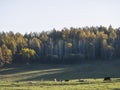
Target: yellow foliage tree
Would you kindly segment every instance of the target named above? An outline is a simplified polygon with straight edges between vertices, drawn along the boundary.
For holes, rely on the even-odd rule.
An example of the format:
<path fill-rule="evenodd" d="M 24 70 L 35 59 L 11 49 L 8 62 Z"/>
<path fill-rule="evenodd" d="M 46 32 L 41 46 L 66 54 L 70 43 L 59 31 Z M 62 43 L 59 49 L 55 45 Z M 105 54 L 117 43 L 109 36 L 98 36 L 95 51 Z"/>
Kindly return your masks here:
<path fill-rule="evenodd" d="M 26 59 L 27 64 L 28 63 L 30 58 L 36 55 L 36 54 L 35 50 L 27 48 L 23 48 L 20 52 L 20 53 L 24 59 Z"/>

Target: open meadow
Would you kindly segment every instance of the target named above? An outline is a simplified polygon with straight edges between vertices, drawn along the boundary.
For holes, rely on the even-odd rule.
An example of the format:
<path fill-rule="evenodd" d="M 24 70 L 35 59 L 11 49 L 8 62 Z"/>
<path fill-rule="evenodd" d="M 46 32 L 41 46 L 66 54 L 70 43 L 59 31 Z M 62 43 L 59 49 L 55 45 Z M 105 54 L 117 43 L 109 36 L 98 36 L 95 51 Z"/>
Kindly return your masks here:
<path fill-rule="evenodd" d="M 120 60 L 117 60 L 109 62 L 107 61 L 103 61 L 91 62 L 88 64 L 80 64 L 62 65 L 54 65 L 50 64 L 50 65 L 45 64 L 41 64 L 21 65 L 12 65 L 5 67 L 0 68 L 0 90 L 120 90 Z M 111 77 L 111 81 L 104 81 L 104 77 Z M 55 77 L 58 80 L 64 80 L 62 81 L 54 81 Z M 69 80 L 70 81 L 65 81 L 65 80 Z"/>

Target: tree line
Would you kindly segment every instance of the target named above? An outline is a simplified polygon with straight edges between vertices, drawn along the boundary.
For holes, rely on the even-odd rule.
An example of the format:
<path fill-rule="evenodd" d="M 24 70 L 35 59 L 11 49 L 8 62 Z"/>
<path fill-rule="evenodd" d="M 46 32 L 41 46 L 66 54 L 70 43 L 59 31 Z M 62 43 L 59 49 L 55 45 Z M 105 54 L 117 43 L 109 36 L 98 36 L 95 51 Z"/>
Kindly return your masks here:
<path fill-rule="evenodd" d="M 40 33 L 36 32 L 27 33 L 23 35 L 20 33 L 13 33 L 12 31 L 8 32 L 0 32 L 0 65 L 15 63 L 65 63 L 72 63 L 85 62 L 93 60 L 93 61 L 98 60 L 102 60 L 119 59 L 120 57 L 120 28 L 115 29 L 110 25 L 108 28 L 103 26 L 91 27 L 74 28 L 72 27 L 68 29 L 69 28 L 63 28 L 61 31 L 54 29 L 48 32 L 44 32 L 44 31 Z"/>

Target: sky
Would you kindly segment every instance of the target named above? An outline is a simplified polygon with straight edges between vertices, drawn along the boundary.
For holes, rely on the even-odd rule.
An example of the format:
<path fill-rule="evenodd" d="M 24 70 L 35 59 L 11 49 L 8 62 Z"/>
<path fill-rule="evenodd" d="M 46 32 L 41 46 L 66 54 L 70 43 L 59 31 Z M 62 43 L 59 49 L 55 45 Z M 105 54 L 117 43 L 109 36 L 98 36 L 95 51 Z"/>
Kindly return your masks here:
<path fill-rule="evenodd" d="M 98 26 L 102 25 L 107 27 L 110 25 L 111 25 L 115 28 L 116 28 L 120 27 L 120 0 L 0 0 L 0 32 L 4 31 L 5 32 L 13 31 L 14 33 L 19 32 L 23 34 L 25 33 L 36 32 L 49 31 L 53 29 L 54 28 L 58 30 L 60 30 L 65 27 L 68 28 L 73 27 L 77 28 L 76 27 L 94 26 Z"/>

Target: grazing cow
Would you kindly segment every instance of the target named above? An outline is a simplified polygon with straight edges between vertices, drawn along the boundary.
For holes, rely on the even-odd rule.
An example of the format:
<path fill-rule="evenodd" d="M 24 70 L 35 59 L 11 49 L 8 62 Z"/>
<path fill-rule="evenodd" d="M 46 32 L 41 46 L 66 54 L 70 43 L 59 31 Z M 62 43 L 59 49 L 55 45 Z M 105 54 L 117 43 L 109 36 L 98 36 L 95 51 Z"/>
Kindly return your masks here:
<path fill-rule="evenodd" d="M 63 81 L 68 82 L 70 80 L 65 80 Z"/>
<path fill-rule="evenodd" d="M 80 79 L 77 81 L 82 82 L 86 82 L 88 80 Z"/>
<path fill-rule="evenodd" d="M 54 81 L 57 82 L 62 82 L 64 80 L 57 80 L 55 77 Z"/>
<path fill-rule="evenodd" d="M 105 76 L 104 81 L 111 81 L 111 78 L 110 77 L 106 77 Z"/>
<path fill-rule="evenodd" d="M 54 81 L 57 82 L 57 79 L 55 77 Z"/>

